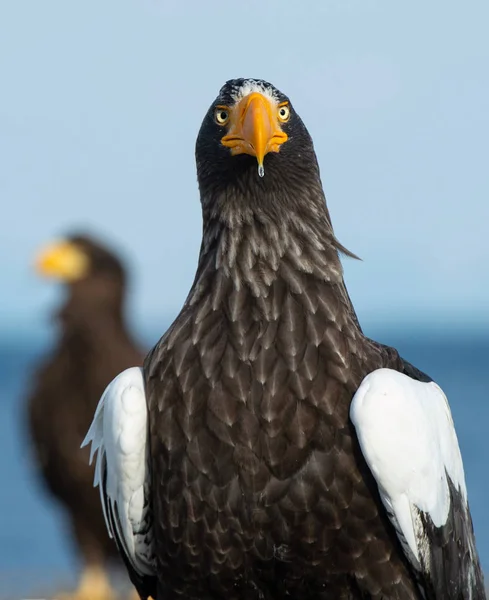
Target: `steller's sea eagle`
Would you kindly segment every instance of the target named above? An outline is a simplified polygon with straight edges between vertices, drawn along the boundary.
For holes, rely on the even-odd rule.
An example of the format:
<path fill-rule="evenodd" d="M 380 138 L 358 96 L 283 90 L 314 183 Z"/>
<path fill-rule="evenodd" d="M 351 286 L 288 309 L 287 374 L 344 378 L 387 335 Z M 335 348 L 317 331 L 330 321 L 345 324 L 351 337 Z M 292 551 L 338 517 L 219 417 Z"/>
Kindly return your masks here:
<path fill-rule="evenodd" d="M 96 475 L 108 525 L 142 598 L 218 600 L 274 600 L 280 598 L 334 600 L 481 600 L 485 597 L 458 441 L 445 394 L 431 379 L 401 358 L 395 349 L 380 344 L 363 335 L 345 285 L 338 252 L 348 253 L 334 237 L 311 137 L 286 95 L 262 80 L 239 79 L 226 82 L 205 116 L 195 148 L 203 217 L 203 237 L 195 280 L 180 314 L 146 359 L 143 368 L 126 369 L 106 388 L 85 441 L 97 452 Z"/>
<path fill-rule="evenodd" d="M 124 307 L 126 276 L 124 267 L 114 253 L 90 237 L 76 234 L 42 249 L 37 260 L 37 267 L 42 275 L 60 280 L 66 288 L 65 302 L 56 315 L 60 336 L 50 355 L 45 358 L 34 379 L 28 402 L 28 422 L 35 452 L 36 465 L 48 489 L 66 510 L 72 534 L 83 562 L 83 571 L 75 593 L 62 595 L 64 600 L 109 600 L 113 594 L 106 572 L 107 564 L 113 559 L 120 562 L 116 546 L 107 533 L 97 491 L 93 489 L 94 469 L 88 465 L 88 452 L 80 450 L 80 445 L 93 417 L 101 393 L 114 376 L 126 367 L 142 364 L 143 355 L 127 329 L 124 320 Z"/>

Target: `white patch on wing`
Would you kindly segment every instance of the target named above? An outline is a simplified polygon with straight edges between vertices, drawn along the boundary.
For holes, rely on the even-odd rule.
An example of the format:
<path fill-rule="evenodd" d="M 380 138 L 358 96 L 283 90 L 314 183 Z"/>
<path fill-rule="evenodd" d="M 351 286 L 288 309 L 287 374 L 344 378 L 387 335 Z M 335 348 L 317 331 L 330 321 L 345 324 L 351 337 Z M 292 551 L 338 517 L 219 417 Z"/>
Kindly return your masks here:
<path fill-rule="evenodd" d="M 154 565 L 151 517 L 149 506 L 150 490 L 147 410 L 142 369 L 137 366 L 126 370 L 117 376 L 107 387 L 97 407 L 92 424 L 83 442 L 82 447 L 91 443 L 90 463 L 97 451 L 94 485 L 99 486 L 103 510 L 110 537 L 116 538 L 134 569 L 141 575 L 154 575 Z"/>
<path fill-rule="evenodd" d="M 350 410 L 350 416 L 355 428 L 363 455 L 378 485 L 382 501 L 395 528 L 408 557 L 418 569 L 427 554 L 427 550 L 424 546 L 427 542 L 419 514 L 420 510 L 429 515 L 436 527 L 442 527 L 447 521 L 451 509 L 448 476 L 467 504 L 467 494 L 463 466 L 459 446 L 447 400 L 440 387 L 432 382 L 420 382 L 394 370 L 379 369 L 366 376 L 353 398 Z"/>

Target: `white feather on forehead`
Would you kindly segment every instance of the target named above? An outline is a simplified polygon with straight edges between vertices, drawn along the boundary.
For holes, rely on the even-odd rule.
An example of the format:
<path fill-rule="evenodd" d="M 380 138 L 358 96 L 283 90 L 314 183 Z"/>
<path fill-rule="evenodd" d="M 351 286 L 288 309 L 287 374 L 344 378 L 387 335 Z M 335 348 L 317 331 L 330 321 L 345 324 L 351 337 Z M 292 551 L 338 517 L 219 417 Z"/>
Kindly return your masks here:
<path fill-rule="evenodd" d="M 238 102 L 243 98 L 254 92 L 259 92 L 272 101 L 278 104 L 278 93 L 271 85 L 259 80 L 247 79 L 239 86 L 233 86 L 231 90 L 231 95 L 234 101 Z"/>

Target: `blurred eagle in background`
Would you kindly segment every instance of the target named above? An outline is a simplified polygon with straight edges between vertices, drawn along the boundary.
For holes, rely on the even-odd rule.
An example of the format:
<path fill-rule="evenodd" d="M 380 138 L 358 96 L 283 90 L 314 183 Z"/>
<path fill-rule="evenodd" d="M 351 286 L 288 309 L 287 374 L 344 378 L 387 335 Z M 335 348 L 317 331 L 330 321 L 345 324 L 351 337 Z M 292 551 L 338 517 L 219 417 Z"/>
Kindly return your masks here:
<path fill-rule="evenodd" d="M 80 449 L 80 444 L 89 426 L 99 399 L 106 385 L 123 369 L 142 362 L 143 354 L 126 327 L 124 320 L 124 307 L 126 291 L 126 273 L 121 261 L 110 251 L 98 242 L 85 235 L 74 235 L 44 249 L 37 258 L 37 269 L 44 276 L 62 281 L 66 289 L 65 301 L 57 313 L 59 335 L 54 349 L 38 368 L 28 401 L 28 418 L 38 470 L 51 493 L 63 506 L 69 518 L 71 529 L 83 562 L 83 571 L 76 592 L 63 597 L 79 600 L 105 600 L 114 595 L 105 569 L 111 559 L 118 559 L 117 548 L 106 532 L 98 491 L 93 488 L 93 468 L 88 465 L 87 451 Z"/>

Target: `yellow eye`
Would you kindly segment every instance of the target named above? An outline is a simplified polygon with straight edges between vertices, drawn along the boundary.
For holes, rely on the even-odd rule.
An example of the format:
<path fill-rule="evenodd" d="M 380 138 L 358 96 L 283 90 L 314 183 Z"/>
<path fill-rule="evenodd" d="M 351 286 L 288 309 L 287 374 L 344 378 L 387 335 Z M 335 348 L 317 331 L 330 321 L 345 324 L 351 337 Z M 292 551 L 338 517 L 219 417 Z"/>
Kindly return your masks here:
<path fill-rule="evenodd" d="M 289 106 L 285 105 L 283 105 L 278 107 L 278 116 L 279 120 L 283 122 L 287 122 L 289 120 L 290 116 L 290 110 Z"/>
<path fill-rule="evenodd" d="M 218 125 L 223 126 L 227 124 L 229 120 L 229 110 L 225 107 L 217 107 L 214 113 L 214 117 L 215 121 Z"/>

